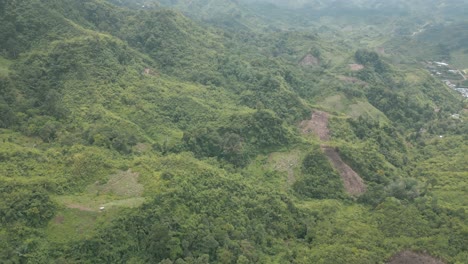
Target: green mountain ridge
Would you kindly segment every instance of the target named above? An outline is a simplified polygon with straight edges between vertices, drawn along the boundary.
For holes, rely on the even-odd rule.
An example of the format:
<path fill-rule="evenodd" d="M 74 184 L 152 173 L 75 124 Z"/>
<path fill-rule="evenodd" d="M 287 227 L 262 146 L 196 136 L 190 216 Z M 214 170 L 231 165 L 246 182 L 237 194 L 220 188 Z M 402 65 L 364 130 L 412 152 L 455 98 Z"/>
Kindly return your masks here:
<path fill-rule="evenodd" d="M 33 0 L 0 2 L 1 47 L 0 72 L 0 263 L 384 263 L 397 253 L 406 250 L 425 252 L 448 263 L 462 263 L 467 258 L 466 187 L 466 112 L 461 97 L 426 73 L 421 65 L 395 63 L 393 55 L 362 49 L 339 34 L 336 40 L 326 37 L 334 31 L 278 30 L 251 28 L 254 21 L 265 21 L 255 11 L 239 8 L 238 1 L 226 1 L 226 6 L 215 6 L 213 1 L 193 1 L 201 9 L 193 9 L 207 24 L 179 13 L 190 11 L 185 2 L 162 2 L 149 8 L 113 4 L 98 0 L 76 1 Z M 341 172 L 324 149 L 333 150 L 364 182 L 367 191 L 359 196 L 350 195 L 345 189 Z M 236 26 L 209 17 L 217 12 L 240 12 Z M 317 127 L 325 127 L 326 139 L 318 136 Z M 312 113 L 321 110 L 327 118 L 316 119 Z M 359 64 L 363 68 L 354 72 L 348 64 Z M 176 4 L 169 10 L 160 6 Z"/>

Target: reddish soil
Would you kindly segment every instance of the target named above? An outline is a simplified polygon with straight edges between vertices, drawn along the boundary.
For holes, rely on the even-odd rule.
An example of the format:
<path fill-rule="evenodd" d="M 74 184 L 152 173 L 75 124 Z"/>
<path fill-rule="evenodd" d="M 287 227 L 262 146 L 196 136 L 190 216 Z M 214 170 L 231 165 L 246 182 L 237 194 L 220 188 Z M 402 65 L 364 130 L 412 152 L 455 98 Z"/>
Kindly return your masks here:
<path fill-rule="evenodd" d="M 353 71 L 358 71 L 365 68 L 364 67 L 364 66 L 360 64 L 349 64 L 349 66 L 352 72 Z"/>
<path fill-rule="evenodd" d="M 313 111 L 312 115 L 310 120 L 305 120 L 300 123 L 300 127 L 303 134 L 309 134 L 314 133 L 323 141 L 327 141 L 329 140 L 328 117 L 329 117 L 328 113 L 320 111 Z"/>
<path fill-rule="evenodd" d="M 343 162 L 337 151 L 333 148 L 326 146 L 322 146 L 323 151 L 333 165 L 338 171 L 344 183 L 344 186 L 346 190 L 350 195 L 357 196 L 365 192 L 366 191 L 366 187 L 361 177 L 349 166 Z"/>
<path fill-rule="evenodd" d="M 440 260 L 426 254 L 417 253 L 410 251 L 403 251 L 399 253 L 398 253 L 391 258 L 387 264 L 444 264 L 444 262 Z"/>
<path fill-rule="evenodd" d="M 320 64 L 320 60 L 312 55 L 310 54 L 308 54 L 298 63 L 302 66 L 311 66 L 318 65 Z"/>

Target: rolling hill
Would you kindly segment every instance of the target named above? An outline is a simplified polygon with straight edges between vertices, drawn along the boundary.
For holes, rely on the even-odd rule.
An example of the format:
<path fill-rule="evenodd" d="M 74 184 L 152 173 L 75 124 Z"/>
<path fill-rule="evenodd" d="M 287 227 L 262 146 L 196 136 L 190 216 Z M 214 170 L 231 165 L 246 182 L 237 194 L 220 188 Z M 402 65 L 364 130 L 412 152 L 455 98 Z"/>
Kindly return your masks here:
<path fill-rule="evenodd" d="M 466 101 L 455 92 L 430 75 L 420 64 L 399 62 L 398 55 L 374 51 L 370 46 L 361 46 L 334 28 L 315 21 L 306 28 L 288 20 L 280 20 L 274 24 L 249 3 L 242 1 L 82 1 L 33 0 L 0 2 L 0 236 L 0 263 L 381 263 L 418 256 L 448 263 L 463 263 L 467 256 L 466 193 Z M 420 40 L 434 43 L 432 35 L 421 35 Z M 269 6 L 278 11 L 278 18 L 291 11 Z"/>

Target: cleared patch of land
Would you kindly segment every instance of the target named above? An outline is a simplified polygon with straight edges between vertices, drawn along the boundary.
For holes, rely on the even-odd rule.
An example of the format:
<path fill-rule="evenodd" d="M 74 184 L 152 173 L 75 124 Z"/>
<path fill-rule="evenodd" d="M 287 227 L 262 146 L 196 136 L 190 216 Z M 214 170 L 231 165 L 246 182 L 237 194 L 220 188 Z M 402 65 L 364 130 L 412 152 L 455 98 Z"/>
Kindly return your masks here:
<path fill-rule="evenodd" d="M 365 184 L 363 180 L 351 167 L 344 163 L 338 153 L 334 148 L 324 145 L 321 146 L 321 147 L 325 154 L 332 164 L 334 168 L 338 171 L 343 181 L 345 189 L 349 194 L 353 196 L 357 196 L 365 192 L 366 188 Z M 314 133 L 319 137 L 321 141 L 328 141 L 330 138 L 330 132 L 328 128 L 328 122 L 329 114 L 325 112 L 321 111 L 314 111 L 312 115 L 310 120 L 305 120 L 301 122 L 300 127 L 303 134 L 307 134 Z"/>
<path fill-rule="evenodd" d="M 340 94 L 335 95 L 327 97 L 318 104 L 325 109 L 329 109 L 335 112 L 339 112 L 347 115 L 355 119 L 359 118 L 361 116 L 369 118 L 380 122 L 385 123 L 389 122 L 388 118 L 380 111 L 368 102 L 367 101 L 351 100 L 347 99 L 344 95 Z"/>
<path fill-rule="evenodd" d="M 351 71 L 358 71 L 365 68 L 364 67 L 364 66 L 360 64 L 349 64 L 349 67 Z"/>
<path fill-rule="evenodd" d="M 296 180 L 294 169 L 300 164 L 301 158 L 301 152 L 298 150 L 294 150 L 287 153 L 274 153 L 270 154 L 269 158 L 269 162 L 274 170 L 281 172 L 287 172 L 287 180 L 288 184 L 292 185 Z"/>
<path fill-rule="evenodd" d="M 346 76 L 340 75 L 342 76 L 338 76 L 338 79 L 347 83 L 357 84 L 365 86 L 366 84 L 367 86 L 367 83 L 359 79 L 354 77 Z"/>
<path fill-rule="evenodd" d="M 382 123 L 386 123 L 389 122 L 388 118 L 380 111 L 372 105 L 370 103 L 363 101 L 359 101 L 355 103 L 350 105 L 349 106 L 348 115 L 355 119 L 359 118 L 361 116 L 369 118 Z"/>
<path fill-rule="evenodd" d="M 312 55 L 310 54 L 308 54 L 298 63 L 302 66 L 313 66 L 318 65 L 320 64 L 320 60 Z"/>
<path fill-rule="evenodd" d="M 329 115 L 328 113 L 321 111 L 314 111 L 311 116 L 311 120 L 305 120 L 300 123 L 300 127 L 303 134 L 309 134 L 313 133 L 317 135 L 322 141 L 328 141 L 329 139 L 328 119 Z"/>
<path fill-rule="evenodd" d="M 127 197 L 138 197 L 142 195 L 144 189 L 143 185 L 138 182 L 139 174 L 132 172 L 130 169 L 126 171 L 120 171 L 115 174 L 111 175 L 107 183 L 103 185 L 95 184 L 89 188 L 89 192 L 95 192 L 99 194 L 114 194 L 118 196 Z"/>
<path fill-rule="evenodd" d="M 82 239 L 89 237 L 94 233 L 94 229 L 97 219 L 102 215 L 97 212 L 89 211 L 85 210 L 85 211 L 67 208 L 58 213 L 51 221 L 46 229 L 46 233 L 49 241 L 62 243 L 64 242 Z"/>
<path fill-rule="evenodd" d="M 57 203 L 62 204 L 64 208 L 59 211 L 55 217 L 49 224 L 47 232 L 50 240 L 60 242 L 84 238 L 92 234 L 96 223 L 100 221 L 106 221 L 118 215 L 120 208 L 132 208 L 140 206 L 145 202 L 145 198 L 141 197 L 144 190 L 144 186 L 138 182 L 139 174 L 130 170 L 124 171 L 120 171 L 109 176 L 107 182 L 103 183 L 97 182 L 89 186 L 84 193 L 77 195 L 59 196 L 55 197 Z"/>
<path fill-rule="evenodd" d="M 337 95 L 330 96 L 325 98 L 318 104 L 326 109 L 332 109 L 336 112 L 344 112 L 347 108 L 347 107 L 350 103 L 349 101 L 344 95 L 340 94 L 335 94 Z"/>
<path fill-rule="evenodd" d="M 325 146 L 321 146 L 323 151 L 333 165 L 338 171 L 344 183 L 344 187 L 349 194 L 355 196 L 362 194 L 366 191 L 366 187 L 361 177 L 349 166 L 343 162 L 337 151 L 333 148 Z"/>
<path fill-rule="evenodd" d="M 98 211 L 98 208 L 93 208 L 95 209 L 88 207 L 78 204 L 66 204 L 67 208 L 73 209 L 77 209 L 81 211 L 86 211 L 91 212 Z"/>

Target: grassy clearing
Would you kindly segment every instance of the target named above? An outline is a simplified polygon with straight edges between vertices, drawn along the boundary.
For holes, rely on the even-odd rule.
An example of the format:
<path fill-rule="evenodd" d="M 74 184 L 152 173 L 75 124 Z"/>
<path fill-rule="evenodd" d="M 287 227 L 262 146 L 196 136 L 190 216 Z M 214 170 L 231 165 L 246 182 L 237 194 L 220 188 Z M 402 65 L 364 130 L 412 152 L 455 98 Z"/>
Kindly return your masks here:
<path fill-rule="evenodd" d="M 382 123 L 388 123 L 389 121 L 387 117 L 380 111 L 369 103 L 367 102 L 362 101 L 356 103 L 349 106 L 349 110 L 351 110 L 347 113 L 353 118 L 359 118 L 357 117 L 363 116 L 376 120 Z"/>
<path fill-rule="evenodd" d="M 0 56 L 0 77 L 3 76 L 8 76 L 9 72 L 9 67 L 12 63 L 11 61 L 4 58 Z"/>
<path fill-rule="evenodd" d="M 64 242 L 82 239 L 92 236 L 94 232 L 94 228 L 99 221 L 108 221 L 119 214 L 121 208 L 134 208 L 140 206 L 146 201 L 142 196 L 144 188 L 138 181 L 139 174 L 129 170 L 127 171 L 120 171 L 114 174 L 110 175 L 108 181 L 103 184 L 97 182 L 87 187 L 85 192 L 77 195 L 59 196 L 54 197 L 55 202 L 63 207 L 50 222 L 47 231 L 48 238 L 52 241 L 57 242 Z M 100 207 L 104 207 L 103 211 Z"/>
<path fill-rule="evenodd" d="M 106 208 L 105 210 L 113 209 L 116 208 L 120 207 L 133 208 L 141 206 L 145 201 L 146 199 L 142 197 L 135 197 L 137 198 L 132 198 L 121 200 L 114 201 L 107 203 L 101 205 Z"/>
<path fill-rule="evenodd" d="M 78 209 L 70 209 L 68 208 L 61 211 L 52 219 L 47 228 L 46 231 L 49 241 L 56 242 L 64 242 L 82 239 L 90 237 L 93 235 L 94 227 L 98 218 L 100 213 L 98 212 L 83 211 Z"/>
<path fill-rule="evenodd" d="M 296 177 L 300 174 L 300 165 L 304 155 L 302 151 L 298 149 L 295 149 L 289 152 L 279 152 L 273 153 L 269 156 L 268 161 L 268 166 L 272 169 L 280 172 L 287 173 L 287 182 L 290 186 L 296 181 Z"/>
<path fill-rule="evenodd" d="M 126 171 L 120 171 L 110 176 L 108 182 L 102 185 L 98 183 L 96 183 L 88 187 L 88 192 L 93 193 L 97 195 L 104 194 L 113 194 L 120 197 L 138 197 L 142 195 L 144 189 L 143 185 L 138 182 L 139 174 L 130 170 Z"/>
<path fill-rule="evenodd" d="M 344 112 L 347 108 L 350 103 L 349 102 L 345 97 L 344 95 L 338 94 L 326 98 L 318 105 L 326 109 L 332 109 L 337 112 Z"/>
<path fill-rule="evenodd" d="M 144 189 L 143 185 L 138 182 L 139 174 L 131 171 L 130 169 L 126 171 L 120 171 L 111 175 L 106 183 L 102 184 L 98 181 L 93 184 L 89 185 L 84 193 L 78 195 L 58 196 L 56 198 L 57 203 L 62 205 L 67 208 L 76 209 L 83 211 L 98 212 L 100 207 L 108 205 L 113 208 L 122 207 L 135 207 L 140 205 L 144 202 L 144 198 L 141 197 L 143 193 Z"/>
<path fill-rule="evenodd" d="M 337 95 L 331 96 L 324 99 L 319 105 L 325 109 L 329 109 L 334 110 L 332 112 L 336 112 L 340 113 L 345 114 L 355 119 L 361 116 L 367 117 L 376 120 L 380 122 L 385 123 L 389 122 L 388 118 L 380 111 L 369 103 L 362 101 L 352 102 L 343 95 L 339 94 Z"/>

